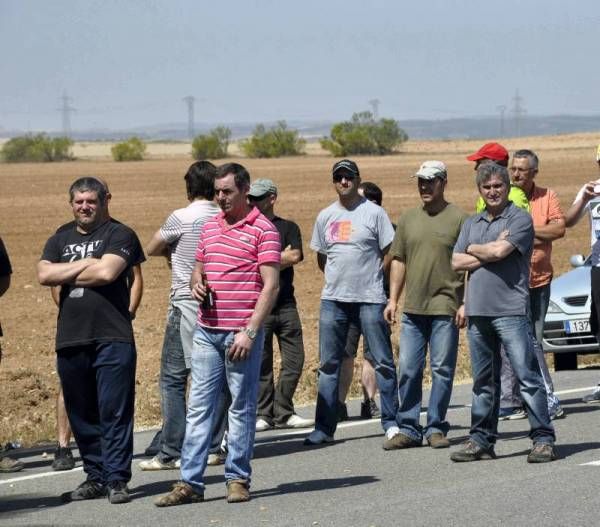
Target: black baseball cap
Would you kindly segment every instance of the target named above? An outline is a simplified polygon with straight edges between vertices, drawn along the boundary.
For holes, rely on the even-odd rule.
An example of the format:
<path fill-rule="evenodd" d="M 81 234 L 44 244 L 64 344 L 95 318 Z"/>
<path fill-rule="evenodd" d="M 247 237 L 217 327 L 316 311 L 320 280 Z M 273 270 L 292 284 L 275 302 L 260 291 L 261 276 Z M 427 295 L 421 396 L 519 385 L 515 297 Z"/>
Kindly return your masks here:
<path fill-rule="evenodd" d="M 356 177 L 359 177 L 359 170 L 355 162 L 351 160 L 347 159 L 342 159 L 334 164 L 332 171 L 333 176 L 339 170 L 344 169 L 352 174 Z"/>

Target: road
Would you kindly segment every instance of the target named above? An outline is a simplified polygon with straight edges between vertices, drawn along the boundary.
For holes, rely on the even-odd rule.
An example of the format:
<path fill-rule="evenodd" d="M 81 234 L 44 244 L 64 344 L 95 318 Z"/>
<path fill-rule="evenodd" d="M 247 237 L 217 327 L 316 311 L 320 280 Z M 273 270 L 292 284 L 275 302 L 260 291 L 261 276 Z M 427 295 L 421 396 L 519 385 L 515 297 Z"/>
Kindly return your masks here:
<path fill-rule="evenodd" d="M 310 526 L 501 525 L 587 526 L 597 524 L 600 513 L 600 441 L 598 420 L 600 405 L 584 405 L 579 399 L 600 381 L 600 370 L 588 369 L 555 373 L 555 384 L 568 416 L 555 422 L 560 460 L 535 466 L 525 462 L 529 446 L 527 420 L 500 422 L 501 436 L 496 448 L 499 459 L 462 464 L 451 463 L 448 450 L 434 450 L 427 447 L 387 452 L 381 449 L 382 432 L 378 421 L 351 420 L 339 426 L 334 445 L 308 448 L 301 444 L 306 431 L 269 431 L 257 434 L 251 502 L 244 504 L 226 504 L 222 467 L 208 467 L 205 503 L 158 509 L 152 503 L 156 496 L 166 492 L 178 477 L 178 471 L 142 472 L 136 466 L 153 432 L 136 433 L 134 469 L 131 485 L 133 502 L 123 505 L 111 505 L 105 499 L 65 504 L 60 501 L 59 495 L 74 488 L 84 479 L 81 469 L 59 473 L 51 472 L 49 458 L 43 459 L 38 452 L 22 453 L 27 468 L 21 473 L 0 475 L 0 525 L 138 525 L 148 527 L 156 525 L 259 526 Z M 449 417 L 452 427 L 449 435 L 454 445 L 466 437 L 469 424 L 470 385 L 455 386 Z M 352 401 L 350 415 L 358 415 L 358 401 Z M 311 415 L 313 407 L 299 409 L 303 415 Z"/>

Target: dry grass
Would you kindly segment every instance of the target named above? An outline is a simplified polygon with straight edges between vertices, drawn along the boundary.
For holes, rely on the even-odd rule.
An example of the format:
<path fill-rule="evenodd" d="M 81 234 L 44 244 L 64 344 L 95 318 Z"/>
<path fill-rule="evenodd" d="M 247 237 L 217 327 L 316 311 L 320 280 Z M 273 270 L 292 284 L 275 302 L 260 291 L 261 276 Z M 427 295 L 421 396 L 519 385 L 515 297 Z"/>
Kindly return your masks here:
<path fill-rule="evenodd" d="M 98 145 L 77 147 L 76 153 L 87 151 L 90 155 L 76 163 L 0 165 L 0 234 L 8 247 L 14 270 L 11 289 L 0 301 L 5 357 L 0 369 L 0 397 L 2 401 L 0 440 L 21 439 L 27 443 L 54 438 L 54 399 L 57 382 L 53 349 L 56 311 L 47 289 L 36 284 L 35 267 L 45 241 L 61 223 L 71 220 L 66 191 L 70 183 L 79 176 L 92 174 L 107 179 L 114 197 L 111 206 L 112 215 L 133 227 L 144 244 L 173 209 L 185 205 L 183 175 L 190 162 L 188 144 L 151 145 L 150 152 L 153 158 L 146 161 L 116 164 L 105 157 L 109 155 L 108 144 L 104 153 Z M 305 261 L 297 267 L 296 282 L 298 302 L 305 333 L 306 367 L 297 395 L 297 402 L 314 400 L 317 359 L 318 302 L 323 280 L 308 245 L 314 220 L 319 210 L 336 199 L 330 181 L 331 158 L 318 151 L 318 145 L 309 145 L 309 155 L 296 158 L 268 160 L 243 160 L 253 177 L 268 177 L 276 181 L 281 189 L 277 213 L 298 222 L 304 237 Z M 414 181 L 409 177 L 424 159 L 442 159 L 448 164 L 450 174 L 447 198 L 465 210 L 472 211 L 477 194 L 473 182 L 472 166 L 463 158 L 482 144 L 477 141 L 408 142 L 397 156 L 357 158 L 363 179 L 377 182 L 384 190 L 384 206 L 394 221 L 401 212 L 419 203 Z M 151 258 L 144 264 L 145 294 L 135 325 L 138 353 L 136 427 L 159 423 L 160 415 L 157 382 L 170 276 L 162 259 Z M 527 138 L 505 141 L 508 148 L 531 147 L 541 155 L 540 184 L 554 187 L 566 209 L 581 183 L 597 176 L 592 156 L 598 139 L 593 133 L 543 138 Z M 557 274 L 567 271 L 570 254 L 589 251 L 588 226 L 583 222 L 555 244 L 554 259 Z M 470 368 L 462 335 L 457 380 L 468 379 Z M 395 327 L 394 340 L 397 353 L 397 331 Z"/>

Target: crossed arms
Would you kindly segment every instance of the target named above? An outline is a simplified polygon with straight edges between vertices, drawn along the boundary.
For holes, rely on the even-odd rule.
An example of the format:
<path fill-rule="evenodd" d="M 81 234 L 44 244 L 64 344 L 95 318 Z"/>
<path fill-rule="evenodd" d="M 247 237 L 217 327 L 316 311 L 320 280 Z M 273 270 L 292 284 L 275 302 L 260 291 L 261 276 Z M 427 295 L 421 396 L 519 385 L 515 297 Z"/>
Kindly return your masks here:
<path fill-rule="evenodd" d="M 60 263 L 55 263 L 45 260 L 41 260 L 37 266 L 37 273 L 39 284 L 47 286 L 59 286 L 65 284 L 70 284 L 81 287 L 96 287 L 106 285 L 115 281 L 127 266 L 127 261 L 120 256 L 113 254 L 105 254 L 100 258 L 86 258 L 72 262 Z"/>

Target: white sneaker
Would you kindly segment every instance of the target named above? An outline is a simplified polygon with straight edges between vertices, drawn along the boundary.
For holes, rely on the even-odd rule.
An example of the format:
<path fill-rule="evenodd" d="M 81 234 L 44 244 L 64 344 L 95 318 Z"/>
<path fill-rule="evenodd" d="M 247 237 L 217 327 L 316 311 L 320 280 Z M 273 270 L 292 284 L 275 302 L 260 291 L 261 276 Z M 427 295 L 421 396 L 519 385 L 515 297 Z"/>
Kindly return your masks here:
<path fill-rule="evenodd" d="M 395 436 L 400 433 L 400 431 L 399 427 L 395 426 L 391 426 L 391 427 L 387 429 L 385 433 L 386 437 L 388 440 L 391 439 Z"/>
<path fill-rule="evenodd" d="M 174 470 L 180 468 L 180 461 L 179 459 L 166 462 L 162 461 L 156 456 L 149 460 L 144 460 L 139 463 L 139 468 L 144 471 Z"/>
<path fill-rule="evenodd" d="M 311 445 L 317 445 L 325 443 L 329 443 L 333 442 L 333 437 L 327 435 L 323 432 L 315 429 L 306 437 L 304 441 L 304 445 L 310 446 Z"/>
<path fill-rule="evenodd" d="M 217 453 L 210 453 L 208 456 L 207 461 L 207 465 L 211 466 L 215 466 L 220 465 L 224 463 L 226 458 L 226 453 L 224 452 L 221 452 Z"/>
<path fill-rule="evenodd" d="M 306 428 L 314 426 L 314 419 L 304 418 L 296 414 L 292 414 L 285 423 L 282 427 L 285 428 Z"/>
<path fill-rule="evenodd" d="M 256 421 L 256 432 L 260 432 L 268 430 L 272 428 L 272 425 L 270 424 L 265 420 L 259 417 Z"/>

